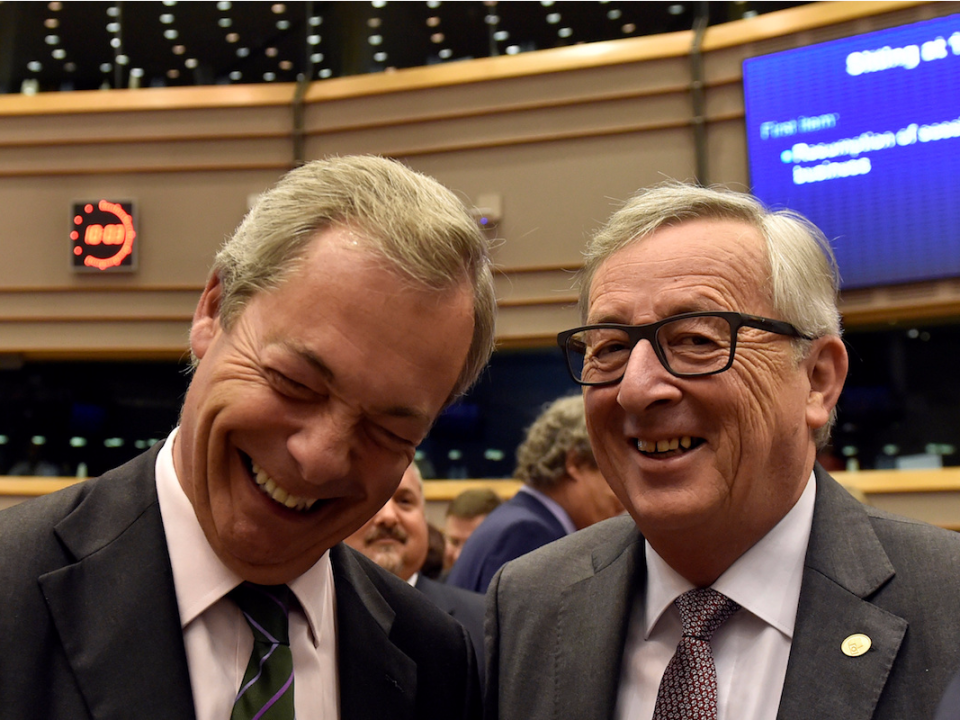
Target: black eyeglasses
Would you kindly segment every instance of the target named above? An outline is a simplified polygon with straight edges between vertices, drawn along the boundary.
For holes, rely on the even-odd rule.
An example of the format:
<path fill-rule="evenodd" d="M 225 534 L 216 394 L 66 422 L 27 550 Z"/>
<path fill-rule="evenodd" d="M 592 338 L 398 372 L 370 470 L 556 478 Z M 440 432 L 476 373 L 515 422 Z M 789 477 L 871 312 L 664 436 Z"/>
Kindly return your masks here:
<path fill-rule="evenodd" d="M 622 380 L 631 352 L 641 339 L 649 341 L 664 368 L 676 377 L 695 377 L 720 373 L 730 368 L 734 359 L 739 328 L 746 326 L 781 335 L 810 340 L 815 338 L 804 334 L 787 322 L 729 311 L 685 313 L 644 325 L 629 325 L 606 323 L 585 326 L 559 333 L 557 341 L 565 356 L 568 369 L 573 379 L 580 385 L 593 386 L 615 384 Z"/>

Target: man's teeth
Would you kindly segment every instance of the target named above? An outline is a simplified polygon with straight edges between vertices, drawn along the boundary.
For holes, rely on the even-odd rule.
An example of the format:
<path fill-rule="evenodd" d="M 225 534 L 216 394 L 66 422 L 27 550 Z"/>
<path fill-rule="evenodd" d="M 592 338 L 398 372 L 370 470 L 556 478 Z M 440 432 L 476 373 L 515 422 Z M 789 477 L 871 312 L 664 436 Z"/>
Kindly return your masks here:
<path fill-rule="evenodd" d="M 678 438 L 660 440 L 655 442 L 639 439 L 637 441 L 637 447 L 640 452 L 651 453 L 660 452 L 660 453 L 677 450 L 681 447 L 686 450 L 692 447 L 692 438 L 689 436 L 683 436 Z"/>
<path fill-rule="evenodd" d="M 287 491 L 280 487 L 268 476 L 264 470 L 254 463 L 251 462 L 254 477 L 257 484 L 263 492 L 277 502 L 291 509 L 304 510 L 310 509 L 317 501 L 316 499 L 309 499 L 289 494 Z"/>

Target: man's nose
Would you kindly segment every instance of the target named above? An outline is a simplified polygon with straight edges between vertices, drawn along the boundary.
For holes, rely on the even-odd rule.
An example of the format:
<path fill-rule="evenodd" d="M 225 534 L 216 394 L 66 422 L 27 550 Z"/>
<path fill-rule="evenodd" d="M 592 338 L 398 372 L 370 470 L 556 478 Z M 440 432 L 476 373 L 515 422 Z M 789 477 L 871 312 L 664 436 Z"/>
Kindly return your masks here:
<path fill-rule="evenodd" d="M 331 406 L 303 421 L 299 429 L 288 438 L 288 450 L 298 465 L 301 476 L 307 481 L 314 484 L 321 484 L 330 480 L 347 476 L 350 468 L 355 432 L 354 422 L 344 414 Z"/>
<path fill-rule="evenodd" d="M 618 401 L 621 406 L 630 411 L 644 410 L 653 405 L 669 403 L 680 399 L 681 392 L 675 378 L 662 364 L 651 342 L 641 339 L 632 350 L 619 385 Z"/>

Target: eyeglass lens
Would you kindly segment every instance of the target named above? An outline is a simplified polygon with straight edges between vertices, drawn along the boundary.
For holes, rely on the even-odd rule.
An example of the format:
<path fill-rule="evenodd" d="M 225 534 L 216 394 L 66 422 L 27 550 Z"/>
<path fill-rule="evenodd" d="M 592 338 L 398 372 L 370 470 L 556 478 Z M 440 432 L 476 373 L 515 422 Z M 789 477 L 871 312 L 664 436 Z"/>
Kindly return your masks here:
<path fill-rule="evenodd" d="M 733 330 L 726 318 L 707 316 L 673 320 L 659 327 L 655 337 L 661 352 L 660 356 L 671 372 L 686 375 L 708 374 L 722 369 L 729 363 L 733 346 Z M 567 354 L 572 370 L 583 382 L 592 383 L 614 382 L 623 375 L 633 346 L 627 331 L 610 328 L 593 328 L 574 334 L 567 342 Z"/>

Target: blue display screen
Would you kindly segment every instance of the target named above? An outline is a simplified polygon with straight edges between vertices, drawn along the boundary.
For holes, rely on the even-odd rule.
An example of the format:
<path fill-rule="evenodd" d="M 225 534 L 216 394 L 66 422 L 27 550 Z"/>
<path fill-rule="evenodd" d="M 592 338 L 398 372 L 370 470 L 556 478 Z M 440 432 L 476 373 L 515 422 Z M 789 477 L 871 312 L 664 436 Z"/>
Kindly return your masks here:
<path fill-rule="evenodd" d="M 749 162 L 753 193 L 769 206 L 799 211 L 821 228 L 833 244 L 845 289 L 960 276 L 960 14 L 937 19 L 746 60 L 743 67 Z"/>

